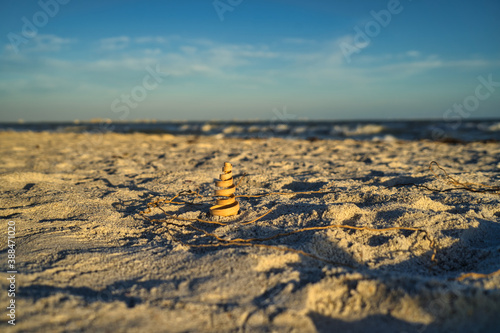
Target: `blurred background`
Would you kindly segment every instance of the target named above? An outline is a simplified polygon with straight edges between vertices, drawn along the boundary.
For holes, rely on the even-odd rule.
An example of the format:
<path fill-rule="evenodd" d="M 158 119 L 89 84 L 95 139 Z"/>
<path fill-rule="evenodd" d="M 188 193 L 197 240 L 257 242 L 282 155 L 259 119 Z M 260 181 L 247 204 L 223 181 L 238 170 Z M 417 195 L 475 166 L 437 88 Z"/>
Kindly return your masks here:
<path fill-rule="evenodd" d="M 103 119 L 134 121 L 140 119 L 176 120 L 247 119 L 270 119 L 275 118 L 314 119 L 416 119 L 491 118 L 500 116 L 500 1 L 490 0 L 469 1 L 423 0 L 382 1 L 254 0 L 185 0 L 181 1 L 87 0 L 3 0 L 0 5 L 0 28 L 3 44 L 0 53 L 0 122 L 65 121 Z M 455 104 L 468 104 L 467 110 L 453 109 Z"/>

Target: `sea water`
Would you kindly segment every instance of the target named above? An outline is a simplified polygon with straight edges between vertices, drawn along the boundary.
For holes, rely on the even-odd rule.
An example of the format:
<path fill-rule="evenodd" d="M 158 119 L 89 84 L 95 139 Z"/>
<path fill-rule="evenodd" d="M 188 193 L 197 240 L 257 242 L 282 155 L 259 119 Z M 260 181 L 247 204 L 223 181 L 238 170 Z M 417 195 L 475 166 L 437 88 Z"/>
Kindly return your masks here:
<path fill-rule="evenodd" d="M 425 140 L 453 142 L 488 141 L 500 141 L 500 118 L 490 120 L 470 120 L 458 122 L 451 122 L 431 120 L 405 121 L 336 121 L 330 120 L 320 121 L 175 121 L 111 122 L 107 121 L 79 122 L 48 122 L 26 123 L 0 123 L 0 130 L 26 131 L 73 132 L 103 133 L 107 132 L 124 133 L 165 133 L 177 135 L 196 135 L 226 137 L 255 138 L 268 138 L 272 137 L 306 139 L 331 139 L 340 140 L 344 139 L 365 140 Z"/>

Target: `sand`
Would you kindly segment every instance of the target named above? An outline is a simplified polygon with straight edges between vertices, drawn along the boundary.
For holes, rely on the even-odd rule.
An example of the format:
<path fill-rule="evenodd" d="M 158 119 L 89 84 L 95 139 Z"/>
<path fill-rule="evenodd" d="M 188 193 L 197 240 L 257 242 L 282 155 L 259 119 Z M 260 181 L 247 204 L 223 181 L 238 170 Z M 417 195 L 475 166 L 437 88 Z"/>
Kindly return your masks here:
<path fill-rule="evenodd" d="M 428 190 L 420 185 L 436 189 L 453 188 L 429 170 L 429 163 L 434 159 L 458 181 L 500 185 L 500 143 L 451 144 L 421 141 L 336 141 L 175 136 L 164 134 L 103 134 L 2 132 L 0 176 L 2 229 L 0 243 L 1 331 L 6 332 L 389 332 L 494 332 L 500 323 L 500 274 L 457 280 L 464 272 L 491 273 L 500 270 L 500 209 L 498 193 L 482 193 L 459 189 L 442 192 Z M 186 244 L 215 244 L 214 240 L 194 231 L 148 220 L 139 214 L 154 199 L 171 197 L 183 190 L 198 191 L 204 198 L 182 197 L 193 204 L 164 205 L 164 210 L 177 216 L 227 222 L 223 226 L 168 220 L 179 224 L 198 226 L 226 239 L 266 237 L 306 227 L 342 225 L 376 228 L 400 227 L 417 228 L 424 231 L 397 230 L 381 232 L 337 228 L 314 230 L 258 243 L 279 247 L 231 246 L 192 248 Z M 241 208 L 237 217 L 211 217 L 208 213 L 216 179 L 225 161 L 232 163 L 236 182 L 240 180 L 236 194 L 309 191 L 325 191 L 321 194 L 271 195 L 258 198 L 238 198 Z M 7 324 L 7 221 L 16 222 L 16 326 Z M 148 216 L 158 219 L 166 217 L 157 209 Z M 287 248 L 304 251 L 317 259 L 283 249 Z M 243 225 L 274 208 L 269 214 L 251 224 Z M 436 244 L 436 262 L 432 261 L 434 239 Z"/>

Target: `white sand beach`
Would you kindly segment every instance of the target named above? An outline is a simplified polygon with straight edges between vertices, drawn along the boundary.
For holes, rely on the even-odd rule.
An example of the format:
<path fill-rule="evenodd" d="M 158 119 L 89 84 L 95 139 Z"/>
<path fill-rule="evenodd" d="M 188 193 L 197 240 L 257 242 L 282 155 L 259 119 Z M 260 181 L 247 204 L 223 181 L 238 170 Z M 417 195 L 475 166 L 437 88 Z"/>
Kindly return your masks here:
<path fill-rule="evenodd" d="M 428 164 L 434 160 L 459 182 L 500 186 L 500 142 L 479 142 L 452 144 L 427 141 L 356 141 L 224 138 L 211 136 L 176 136 L 165 134 L 101 134 L 10 132 L 0 132 L 0 176 L 2 229 L 0 233 L 1 332 L 383 332 L 494 332 L 500 323 L 500 191 L 471 184 L 464 187 L 448 182 L 436 164 L 431 171 Z M 310 192 L 306 194 L 272 194 L 260 197 L 239 197 L 240 213 L 233 217 L 214 217 L 209 214 L 214 186 L 224 162 L 232 162 L 237 196 L 279 192 Z M 16 326 L 8 325 L 8 316 L 7 221 L 15 221 L 16 279 Z M 201 194 L 180 196 L 177 204 L 164 204 L 141 217 L 148 204 L 160 198 L 169 199 L 182 191 Z M 191 219 L 214 221 L 221 224 L 195 223 Z M 312 230 L 271 238 L 305 228 Z M 164 212 L 186 220 L 169 219 Z M 254 222 L 248 223 L 271 210 L 268 214 Z M 371 229 L 395 228 L 381 232 Z M 484 275 L 463 276 L 472 272 Z"/>

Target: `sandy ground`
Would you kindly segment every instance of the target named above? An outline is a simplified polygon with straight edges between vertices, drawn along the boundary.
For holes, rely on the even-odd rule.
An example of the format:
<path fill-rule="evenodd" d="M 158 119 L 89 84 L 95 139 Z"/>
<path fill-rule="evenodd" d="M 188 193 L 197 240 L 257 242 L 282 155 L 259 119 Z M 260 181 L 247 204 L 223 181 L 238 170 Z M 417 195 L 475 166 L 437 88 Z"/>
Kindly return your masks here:
<path fill-rule="evenodd" d="M 464 272 L 491 273 L 500 269 L 500 195 L 460 190 L 437 192 L 422 187 L 445 189 L 454 187 L 433 175 L 427 166 L 434 159 L 459 181 L 500 185 L 500 143 L 451 144 L 427 142 L 374 142 L 268 139 L 225 139 L 210 137 L 132 134 L 19 133 L 0 132 L 1 149 L 0 182 L 1 193 L 0 286 L 1 332 L 356 332 L 494 332 L 500 323 L 500 275 L 457 280 Z M 137 214 L 156 198 L 168 198 L 183 190 L 198 191 L 204 198 L 181 197 L 192 204 L 164 205 L 165 211 L 181 217 L 227 222 L 226 226 L 166 220 L 170 223 L 196 226 L 225 239 L 262 238 L 307 227 L 342 225 L 376 228 L 398 227 L 417 228 L 426 232 L 402 230 L 376 232 L 338 228 L 309 231 L 261 242 L 281 249 L 252 246 L 227 246 L 194 248 L 187 245 L 216 244 L 214 239 L 193 230 L 148 220 Z M 258 198 L 238 198 L 241 208 L 239 216 L 226 218 L 208 216 L 208 210 L 212 202 L 213 183 L 225 161 L 233 163 L 236 182 L 245 173 L 236 194 L 324 190 L 324 194 L 271 195 Z M 8 287 L 7 258 L 7 221 L 16 222 L 16 326 L 7 324 Z M 282 250 L 286 247 L 310 253 L 324 261 Z M 252 224 L 244 224 L 273 208 L 272 212 Z M 148 216 L 159 219 L 165 215 L 157 209 Z M 432 240 L 436 241 L 436 262 L 432 262 Z"/>

